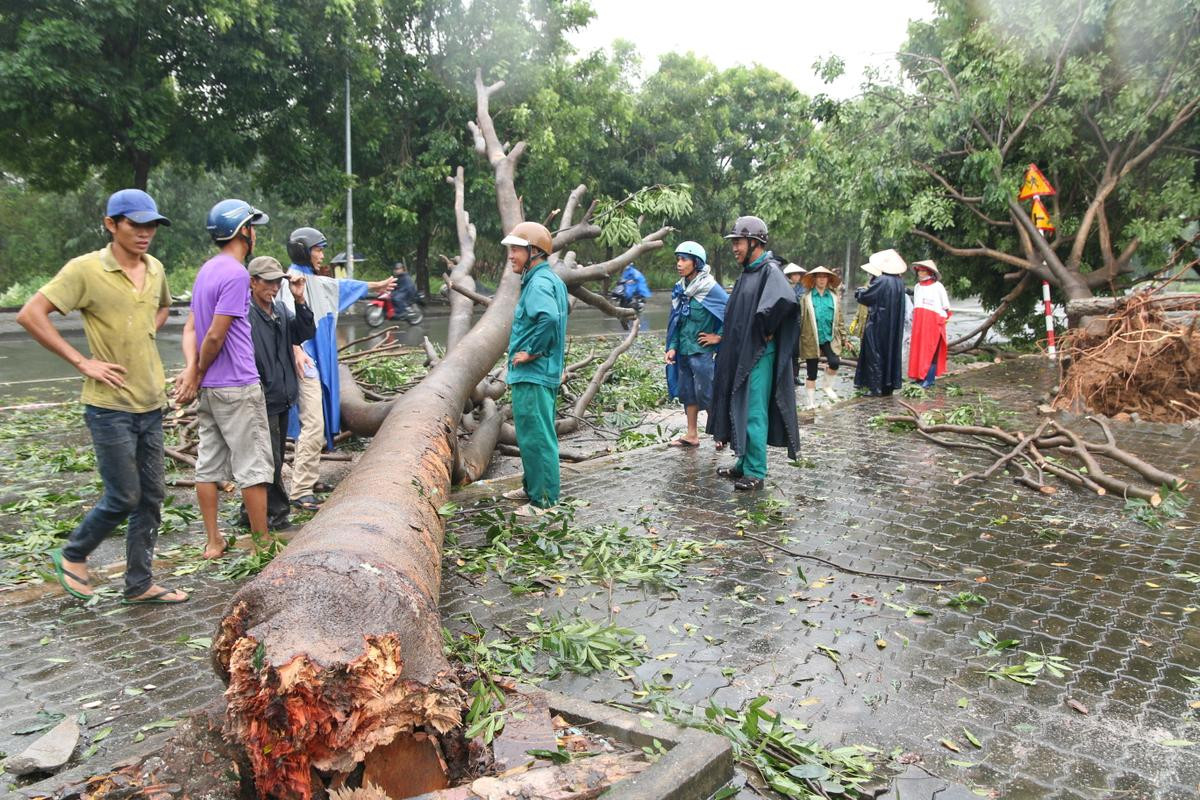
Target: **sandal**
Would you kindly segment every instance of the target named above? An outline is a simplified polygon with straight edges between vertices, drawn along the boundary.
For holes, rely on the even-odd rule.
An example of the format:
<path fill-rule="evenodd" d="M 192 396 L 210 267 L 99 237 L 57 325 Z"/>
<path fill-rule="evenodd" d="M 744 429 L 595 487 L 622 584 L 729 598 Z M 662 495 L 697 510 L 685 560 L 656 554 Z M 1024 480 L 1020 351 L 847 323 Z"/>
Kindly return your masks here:
<path fill-rule="evenodd" d="M 123 598 L 122 604 L 127 605 L 158 604 L 176 604 L 185 602 L 189 599 L 188 595 L 180 590 L 167 588 L 164 587 L 159 591 L 152 594 L 142 596 L 135 598 Z M 177 599 L 167 599 L 174 594 L 178 594 L 183 596 Z"/>
<path fill-rule="evenodd" d="M 699 442 L 693 442 L 681 437 L 671 441 L 668 445 L 669 447 L 686 448 L 699 448 Z"/>
<path fill-rule="evenodd" d="M 54 566 L 55 575 L 61 587 L 70 595 L 78 599 L 87 601 L 93 598 L 95 594 L 91 590 L 90 581 L 79 577 L 65 568 L 64 564 L 62 548 L 54 548 L 48 552 Z M 87 594 L 71 587 L 67 582 L 68 578 L 90 589 Z"/>
<path fill-rule="evenodd" d="M 319 511 L 321 504 L 319 500 L 313 495 L 307 495 L 292 501 L 292 505 L 303 510 L 314 512 Z"/>

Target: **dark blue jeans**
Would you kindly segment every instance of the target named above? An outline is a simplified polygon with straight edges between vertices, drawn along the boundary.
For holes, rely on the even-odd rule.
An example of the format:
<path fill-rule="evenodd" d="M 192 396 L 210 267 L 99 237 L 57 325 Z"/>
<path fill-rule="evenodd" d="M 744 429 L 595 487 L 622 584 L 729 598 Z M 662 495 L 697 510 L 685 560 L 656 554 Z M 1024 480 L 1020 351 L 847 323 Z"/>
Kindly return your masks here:
<path fill-rule="evenodd" d="M 126 545 L 125 596 L 134 597 L 145 593 L 152 585 L 151 563 L 161 520 L 161 506 L 165 495 L 162 414 L 161 410 L 138 413 L 111 410 L 85 405 L 84 419 L 92 436 L 98 469 L 104 485 L 104 494 L 71 534 L 63 551 L 64 558 L 73 562 L 84 562 L 93 550 L 125 520 L 129 521 Z"/>
<path fill-rule="evenodd" d="M 937 367 L 939 359 L 939 354 L 942 346 L 940 342 L 936 349 L 925 378 L 920 385 L 927 389 L 932 387 L 935 382 Z"/>

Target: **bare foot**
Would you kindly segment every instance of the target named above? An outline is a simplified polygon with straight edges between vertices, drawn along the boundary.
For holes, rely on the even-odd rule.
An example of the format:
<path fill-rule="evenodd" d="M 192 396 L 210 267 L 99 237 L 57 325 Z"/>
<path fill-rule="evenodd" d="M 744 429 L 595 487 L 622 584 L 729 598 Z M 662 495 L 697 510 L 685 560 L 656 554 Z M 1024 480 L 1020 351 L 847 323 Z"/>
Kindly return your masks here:
<path fill-rule="evenodd" d="M 86 562 L 71 562 L 64 557 L 62 561 L 63 569 L 63 578 L 68 587 L 80 594 L 92 597 L 93 591 L 90 582 L 90 574 Z"/>
<path fill-rule="evenodd" d="M 211 560 L 221 557 L 227 550 L 226 541 L 222 540 L 217 543 L 208 542 L 203 552 L 203 558 Z"/>

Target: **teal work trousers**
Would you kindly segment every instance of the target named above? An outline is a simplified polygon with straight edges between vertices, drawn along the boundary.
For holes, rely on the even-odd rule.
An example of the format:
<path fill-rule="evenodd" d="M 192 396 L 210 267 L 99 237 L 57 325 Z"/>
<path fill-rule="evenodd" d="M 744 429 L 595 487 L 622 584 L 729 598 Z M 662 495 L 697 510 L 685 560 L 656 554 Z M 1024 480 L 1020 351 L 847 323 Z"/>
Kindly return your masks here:
<path fill-rule="evenodd" d="M 776 344 L 772 339 L 750 372 L 747 383 L 747 426 L 745 447 L 736 464 L 736 468 L 746 476 L 758 479 L 765 479 L 767 472 L 767 443 L 769 406 L 771 399 L 775 366 Z"/>
<path fill-rule="evenodd" d="M 511 385 L 513 419 L 524 473 L 523 486 L 533 505 L 544 508 L 557 504 L 560 494 L 559 450 L 555 422 L 556 391 L 550 387 L 535 383 L 519 382 Z"/>

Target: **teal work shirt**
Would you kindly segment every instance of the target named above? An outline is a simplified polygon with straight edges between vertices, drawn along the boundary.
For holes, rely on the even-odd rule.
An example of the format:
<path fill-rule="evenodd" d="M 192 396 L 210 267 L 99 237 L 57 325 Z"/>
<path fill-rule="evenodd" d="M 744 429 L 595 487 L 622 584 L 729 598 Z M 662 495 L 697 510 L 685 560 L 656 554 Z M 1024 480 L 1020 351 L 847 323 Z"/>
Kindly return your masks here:
<path fill-rule="evenodd" d="M 818 342 L 822 344 L 831 341 L 833 337 L 834 300 L 834 292 L 827 290 L 823 293 L 814 289 L 810 292 L 810 296 L 814 311 L 818 336 Z"/>
<path fill-rule="evenodd" d="M 567 320 L 567 287 L 544 260 L 522 275 L 522 286 L 516 309 L 508 347 L 508 383 L 534 383 L 557 389 L 560 384 L 564 363 Z M 523 364 L 514 365 L 511 358 L 518 352 L 525 352 L 539 357 Z"/>
<path fill-rule="evenodd" d="M 717 333 L 721 326 L 720 321 L 700 302 L 689 298 L 689 315 L 681 318 L 674 332 L 672 342 L 668 343 L 668 349 L 675 349 L 678 355 L 689 355 L 715 352 L 717 344 L 705 346 L 698 343 L 698 336 L 702 333 Z"/>

